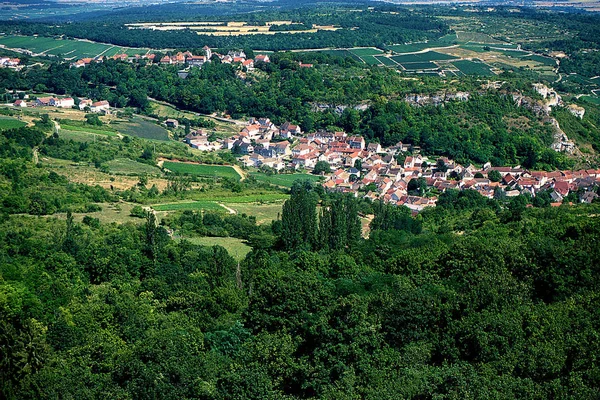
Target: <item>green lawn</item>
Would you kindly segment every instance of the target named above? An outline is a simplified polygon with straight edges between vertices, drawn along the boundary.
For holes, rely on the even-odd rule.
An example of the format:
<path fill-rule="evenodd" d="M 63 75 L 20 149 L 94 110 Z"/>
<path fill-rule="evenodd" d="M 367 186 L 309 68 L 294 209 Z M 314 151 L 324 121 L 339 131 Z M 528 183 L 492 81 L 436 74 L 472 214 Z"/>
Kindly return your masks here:
<path fill-rule="evenodd" d="M 0 130 L 5 130 L 23 127 L 24 126 L 26 126 L 26 123 L 13 118 L 8 117 L 0 116 Z"/>
<path fill-rule="evenodd" d="M 281 174 L 267 175 L 260 173 L 251 173 L 250 175 L 259 181 L 268 183 L 279 186 L 289 187 L 291 188 L 293 183 L 297 180 L 309 180 L 313 182 L 319 181 L 319 177 L 311 174 Z"/>
<path fill-rule="evenodd" d="M 240 176 L 233 167 L 218 165 L 194 164 L 177 162 L 165 161 L 163 165 L 166 169 L 176 173 L 195 175 L 202 176 L 220 178 L 230 178 L 238 181 L 240 180 Z"/>
<path fill-rule="evenodd" d="M 194 237 L 190 238 L 182 238 L 182 240 L 186 240 L 192 243 L 197 245 L 208 246 L 213 246 L 217 245 L 221 246 L 226 249 L 231 256 L 235 259 L 239 261 L 243 260 L 248 253 L 250 252 L 252 248 L 244 243 L 242 239 L 233 238 L 229 237 Z"/>

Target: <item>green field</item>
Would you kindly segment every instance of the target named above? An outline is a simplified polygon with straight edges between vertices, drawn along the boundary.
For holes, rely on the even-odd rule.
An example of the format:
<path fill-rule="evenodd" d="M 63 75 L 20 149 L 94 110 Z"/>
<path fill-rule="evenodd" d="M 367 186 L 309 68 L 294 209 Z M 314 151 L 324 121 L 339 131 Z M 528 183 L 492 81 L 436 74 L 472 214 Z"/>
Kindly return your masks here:
<path fill-rule="evenodd" d="M 77 40 L 65 39 L 58 39 L 45 37 L 23 36 L 0 36 L 0 44 L 4 45 L 8 48 L 19 48 L 29 50 L 36 54 L 61 56 L 65 58 L 76 59 L 87 57 L 94 57 L 101 55 L 111 56 L 115 54 L 125 52 L 130 55 L 147 53 L 149 49 L 139 49 L 129 48 L 125 49 L 110 45 Z"/>
<path fill-rule="evenodd" d="M 431 62 L 416 62 L 414 63 L 405 63 L 401 64 L 405 69 L 411 71 L 418 70 L 431 69 L 435 69 L 440 68 L 435 63 Z"/>
<path fill-rule="evenodd" d="M 553 58 L 549 57 L 547 57 L 535 54 L 534 54 L 522 57 L 522 59 L 527 60 L 532 60 L 547 66 L 556 66 L 556 62 Z"/>
<path fill-rule="evenodd" d="M 283 201 L 269 204 L 247 203 L 224 203 L 226 206 L 236 210 L 238 214 L 247 214 L 256 217 L 257 223 L 260 224 L 268 223 L 279 218 L 281 214 Z"/>
<path fill-rule="evenodd" d="M 388 46 L 386 47 L 394 52 L 401 53 L 408 53 L 420 51 L 424 50 L 428 48 L 434 48 L 447 47 L 452 45 L 456 43 L 457 39 L 456 34 L 448 34 L 436 40 L 426 42 L 422 42 L 403 44 Z"/>
<path fill-rule="evenodd" d="M 585 101 L 596 105 L 600 105 L 600 96 L 589 96 L 585 95 L 587 96 L 582 96 L 580 99 Z"/>
<path fill-rule="evenodd" d="M 67 123 L 60 123 L 60 129 L 59 134 L 62 134 L 63 131 L 78 132 L 83 134 L 87 134 L 91 135 L 95 134 L 111 136 L 117 136 L 117 133 L 112 130 L 111 128 L 107 127 L 103 128 L 99 127 L 74 125 Z M 93 140 L 93 136 L 90 136 L 89 140 Z"/>
<path fill-rule="evenodd" d="M 162 174 L 161 170 L 157 167 L 151 165 L 138 162 L 133 160 L 127 159 L 113 159 L 115 160 L 108 161 L 107 164 L 111 173 L 129 175 L 140 175 L 144 174 L 155 175 Z"/>
<path fill-rule="evenodd" d="M 26 123 L 13 118 L 8 117 L 0 116 L 0 130 L 4 130 L 18 128 L 25 126 L 26 126 Z"/>
<path fill-rule="evenodd" d="M 463 74 L 468 75 L 494 76 L 494 74 L 487 65 L 481 62 L 465 60 L 457 61 L 452 63 L 455 67 L 459 69 Z"/>
<path fill-rule="evenodd" d="M 131 122 L 113 122 L 114 127 L 124 134 L 139 137 L 145 139 L 164 141 L 168 141 L 169 139 L 168 131 L 157 123 L 140 118 L 133 118 Z"/>
<path fill-rule="evenodd" d="M 231 256 L 235 259 L 239 261 L 243 260 L 247 254 L 251 251 L 252 248 L 244 243 L 242 239 L 233 238 L 229 237 L 195 237 L 191 238 L 181 238 L 190 242 L 197 245 L 208 246 L 213 246 L 217 245 L 221 246 L 226 249 Z"/>
<path fill-rule="evenodd" d="M 260 173 L 251 173 L 250 175 L 257 180 L 261 182 L 269 183 L 274 185 L 286 187 L 292 187 L 293 183 L 297 180 L 309 180 L 313 182 L 319 181 L 319 177 L 314 175 L 308 174 L 281 174 L 267 175 Z"/>
<path fill-rule="evenodd" d="M 177 162 L 165 161 L 163 167 L 171 171 L 176 173 L 219 178 L 229 178 L 238 181 L 240 180 L 240 176 L 233 167 L 218 165 L 193 164 Z"/>
<path fill-rule="evenodd" d="M 391 59 L 387 57 L 381 56 L 377 56 L 373 58 L 375 58 L 381 63 L 386 66 L 391 66 L 396 67 L 398 64 Z"/>
<path fill-rule="evenodd" d="M 423 53 L 411 54 L 400 55 L 391 57 L 394 61 L 400 64 L 409 63 L 423 62 L 432 61 L 439 61 L 456 59 L 457 57 L 452 56 L 440 53 L 433 51 Z"/>
<path fill-rule="evenodd" d="M 194 201 L 190 201 L 171 203 L 152 205 L 152 208 L 158 211 L 196 210 L 208 210 L 221 211 L 227 213 L 227 209 L 219 204 L 225 204 L 229 207 L 241 213 L 246 212 L 251 215 L 256 215 L 248 210 L 259 208 L 269 205 L 273 206 L 276 202 L 275 207 L 281 207 L 281 202 L 289 198 L 289 195 L 282 193 L 265 193 L 261 194 L 252 194 L 232 196 L 220 196 L 216 195 Z"/>
<path fill-rule="evenodd" d="M 378 55 L 383 53 L 383 51 L 379 49 L 373 48 L 353 48 L 347 50 L 351 52 L 354 54 L 359 57 L 368 56 Z"/>
<path fill-rule="evenodd" d="M 367 56 L 363 56 L 361 57 L 366 64 L 371 65 L 380 65 L 380 62 L 376 57 L 368 55 Z"/>

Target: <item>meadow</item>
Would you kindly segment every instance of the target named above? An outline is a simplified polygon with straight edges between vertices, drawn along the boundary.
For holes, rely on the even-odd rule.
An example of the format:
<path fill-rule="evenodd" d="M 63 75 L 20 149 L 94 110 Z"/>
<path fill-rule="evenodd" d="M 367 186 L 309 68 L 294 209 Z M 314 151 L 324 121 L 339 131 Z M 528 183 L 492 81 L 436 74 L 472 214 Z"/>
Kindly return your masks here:
<path fill-rule="evenodd" d="M 168 161 L 164 161 L 163 167 L 175 173 L 194 175 L 206 177 L 223 178 L 228 178 L 239 181 L 241 177 L 240 176 L 233 167 L 228 166 L 216 165 L 196 164 L 176 162 Z"/>
<path fill-rule="evenodd" d="M 213 246 L 217 245 L 225 248 L 232 257 L 238 261 L 243 260 L 248 253 L 253 249 L 249 246 L 241 239 L 229 237 L 183 237 L 179 240 L 186 240 L 196 245 L 209 246 Z"/>

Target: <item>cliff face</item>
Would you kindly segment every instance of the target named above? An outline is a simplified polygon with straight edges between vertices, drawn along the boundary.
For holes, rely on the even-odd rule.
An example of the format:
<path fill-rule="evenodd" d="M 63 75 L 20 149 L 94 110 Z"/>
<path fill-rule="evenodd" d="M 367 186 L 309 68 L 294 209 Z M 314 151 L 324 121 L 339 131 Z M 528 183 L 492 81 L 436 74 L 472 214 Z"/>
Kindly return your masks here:
<path fill-rule="evenodd" d="M 429 105 L 433 105 L 438 106 L 443 104 L 449 101 L 468 101 L 470 97 L 470 92 L 457 92 L 455 93 L 439 93 L 431 95 L 414 94 L 410 94 L 405 97 L 405 101 L 410 104 L 418 106 Z"/>

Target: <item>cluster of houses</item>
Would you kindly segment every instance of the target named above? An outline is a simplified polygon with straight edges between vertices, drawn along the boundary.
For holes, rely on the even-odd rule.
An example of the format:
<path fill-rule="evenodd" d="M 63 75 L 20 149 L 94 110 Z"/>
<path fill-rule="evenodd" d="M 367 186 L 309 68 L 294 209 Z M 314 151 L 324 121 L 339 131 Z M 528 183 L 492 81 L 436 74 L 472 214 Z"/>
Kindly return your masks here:
<path fill-rule="evenodd" d="M 35 107 L 46 107 L 69 108 L 73 108 L 75 105 L 75 99 L 71 97 L 64 97 L 60 98 L 51 96 L 52 97 L 38 97 L 36 100 L 28 102 L 27 99 L 17 99 L 12 105 L 16 107 L 26 107 L 30 106 Z M 78 109 L 83 110 L 89 107 L 90 111 L 96 113 L 110 113 L 110 104 L 106 100 L 93 102 L 91 99 L 79 98 Z"/>
<path fill-rule="evenodd" d="M 20 63 L 20 59 L 19 58 L 1 57 L 0 58 L 0 68 L 13 68 L 18 67 Z"/>
<path fill-rule="evenodd" d="M 379 143 L 367 143 L 363 137 L 349 135 L 344 132 L 319 131 L 304 135 L 299 127 L 287 122 L 277 128 L 268 118 L 251 118 L 239 134 L 225 140 L 210 142 L 206 133 L 202 131 L 191 132 L 184 140 L 191 146 L 203 150 L 227 149 L 242 155 L 238 160 L 245 166 L 258 168 L 266 166 L 279 171 L 304 169 L 311 172 L 319 161 L 327 162 L 334 172 L 324 175 L 323 185 L 326 190 L 350 193 L 398 205 L 404 205 L 416 212 L 435 205 L 439 194 L 449 189 L 466 190 L 475 190 L 485 197 L 492 198 L 500 194 L 508 197 L 526 194 L 534 196 L 543 190 L 549 193 L 553 204 L 560 204 L 569 193 L 578 192 L 580 201 L 589 203 L 598 197 L 596 191 L 600 184 L 600 170 L 558 171 L 552 172 L 532 171 L 519 167 L 494 167 L 487 163 L 481 167 L 461 165 L 445 157 L 432 159 L 422 156 L 418 147 L 401 143 L 384 149 Z M 409 190 L 410 181 L 418 178 L 425 186 L 422 191 Z M 487 175 L 496 170 L 492 177 Z"/>
<path fill-rule="evenodd" d="M 258 55 L 253 59 L 247 58 L 246 54 L 242 51 L 230 51 L 225 55 L 217 53 L 213 53 L 209 46 L 203 47 L 204 55 L 195 55 L 188 51 L 164 56 L 157 61 L 161 65 L 185 65 L 189 67 L 201 67 L 206 63 L 210 62 L 213 55 L 218 57 L 222 63 L 232 64 L 233 63 L 239 63 L 248 70 L 252 70 L 256 62 L 270 63 L 270 59 L 268 55 Z M 109 59 L 132 62 L 143 60 L 155 61 L 156 55 L 151 53 L 141 55 L 137 55 L 130 56 L 126 54 L 117 54 L 111 57 L 99 56 L 95 58 L 83 58 L 72 63 L 71 67 L 75 68 L 84 67 L 95 62 L 102 62 L 107 59 Z"/>

